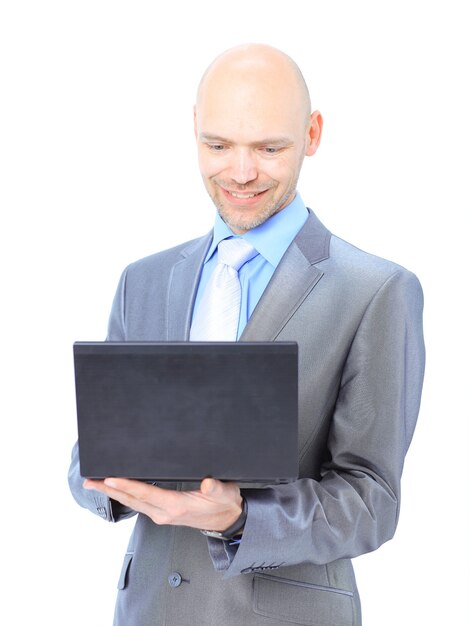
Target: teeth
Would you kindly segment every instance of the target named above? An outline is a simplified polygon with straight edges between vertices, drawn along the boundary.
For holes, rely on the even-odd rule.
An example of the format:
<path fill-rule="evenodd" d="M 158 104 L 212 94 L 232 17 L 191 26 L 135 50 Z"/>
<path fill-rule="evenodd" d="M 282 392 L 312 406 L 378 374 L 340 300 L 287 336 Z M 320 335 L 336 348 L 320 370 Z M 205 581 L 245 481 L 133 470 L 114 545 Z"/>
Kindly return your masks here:
<path fill-rule="evenodd" d="M 240 199 L 244 199 L 251 198 L 257 195 L 259 195 L 254 193 L 248 194 L 244 194 L 232 192 L 230 192 L 231 195 L 235 197 Z"/>

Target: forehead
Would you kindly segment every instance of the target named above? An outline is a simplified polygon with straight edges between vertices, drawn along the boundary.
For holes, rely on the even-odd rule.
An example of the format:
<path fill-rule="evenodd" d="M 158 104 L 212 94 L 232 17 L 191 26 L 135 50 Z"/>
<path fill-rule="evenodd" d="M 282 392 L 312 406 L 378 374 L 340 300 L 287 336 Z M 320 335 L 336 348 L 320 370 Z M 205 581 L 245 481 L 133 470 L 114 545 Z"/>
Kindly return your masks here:
<path fill-rule="evenodd" d="M 304 131 L 304 109 L 295 85 L 290 81 L 277 80 L 274 76 L 252 75 L 245 76 L 226 73 L 206 82 L 199 96 L 196 107 L 198 128 L 199 132 L 226 137 L 235 137 L 247 142 L 261 140 L 265 137 L 278 136 L 294 136 Z"/>

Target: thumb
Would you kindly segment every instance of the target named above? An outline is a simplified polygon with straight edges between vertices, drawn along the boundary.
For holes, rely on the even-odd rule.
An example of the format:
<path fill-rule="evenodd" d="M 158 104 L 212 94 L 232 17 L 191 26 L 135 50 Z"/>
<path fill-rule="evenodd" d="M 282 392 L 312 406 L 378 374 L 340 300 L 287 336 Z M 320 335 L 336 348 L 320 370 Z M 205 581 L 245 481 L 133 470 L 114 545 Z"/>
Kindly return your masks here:
<path fill-rule="evenodd" d="M 206 478 L 201 481 L 200 490 L 203 495 L 210 496 L 214 496 L 221 495 L 223 488 L 223 484 L 219 481 L 215 479 L 211 478 Z"/>

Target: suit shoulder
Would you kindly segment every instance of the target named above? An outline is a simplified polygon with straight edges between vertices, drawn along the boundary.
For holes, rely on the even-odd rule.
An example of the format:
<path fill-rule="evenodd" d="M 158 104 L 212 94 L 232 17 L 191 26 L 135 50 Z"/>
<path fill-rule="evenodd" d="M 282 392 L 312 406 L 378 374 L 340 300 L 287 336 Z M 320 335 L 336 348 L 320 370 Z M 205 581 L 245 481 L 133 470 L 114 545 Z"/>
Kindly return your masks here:
<path fill-rule="evenodd" d="M 422 290 L 419 280 L 413 272 L 395 262 L 364 251 L 339 237 L 332 235 L 330 243 L 330 257 L 321 264 L 326 277 L 341 285 L 344 290 L 351 293 L 355 297 L 363 296 L 367 298 L 371 298 L 384 287 L 388 286 L 392 291 L 396 288 L 420 299 L 422 298 Z"/>
<path fill-rule="evenodd" d="M 330 259 L 331 265 L 338 269 L 349 272 L 360 274 L 369 279 L 385 279 L 393 275 L 399 275 L 416 278 L 415 274 L 406 268 L 393 261 L 384 258 L 365 251 L 346 241 L 332 234 L 330 245 Z"/>

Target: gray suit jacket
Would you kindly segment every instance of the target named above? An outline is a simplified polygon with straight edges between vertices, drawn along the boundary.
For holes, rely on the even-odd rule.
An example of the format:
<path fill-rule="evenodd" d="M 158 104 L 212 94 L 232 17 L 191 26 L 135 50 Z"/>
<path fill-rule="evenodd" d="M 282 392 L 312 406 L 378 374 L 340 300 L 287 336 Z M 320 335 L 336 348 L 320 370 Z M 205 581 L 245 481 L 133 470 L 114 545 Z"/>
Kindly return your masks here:
<path fill-rule="evenodd" d="M 241 340 L 297 341 L 299 345 L 299 444 L 300 480 L 290 484 L 243 490 L 250 509 L 241 544 L 237 549 L 185 527 L 158 526 L 139 514 L 122 567 L 115 617 L 115 626 L 213 626 L 270 625 L 357 626 L 361 623 L 359 599 L 350 558 L 374 550 L 394 535 L 399 512 L 401 471 L 418 415 L 424 364 L 421 287 L 415 276 L 400 266 L 365 253 L 332 235 L 312 213 L 284 256 L 245 329 Z M 123 273 L 111 312 L 108 340 L 188 340 L 192 308 L 202 265 L 212 234 L 133 263 Z M 96 492 L 83 491 L 75 445 L 70 473 L 71 490 L 78 503 L 112 522 L 134 514 Z M 176 484 L 167 486 L 183 490 L 194 485 Z"/>

